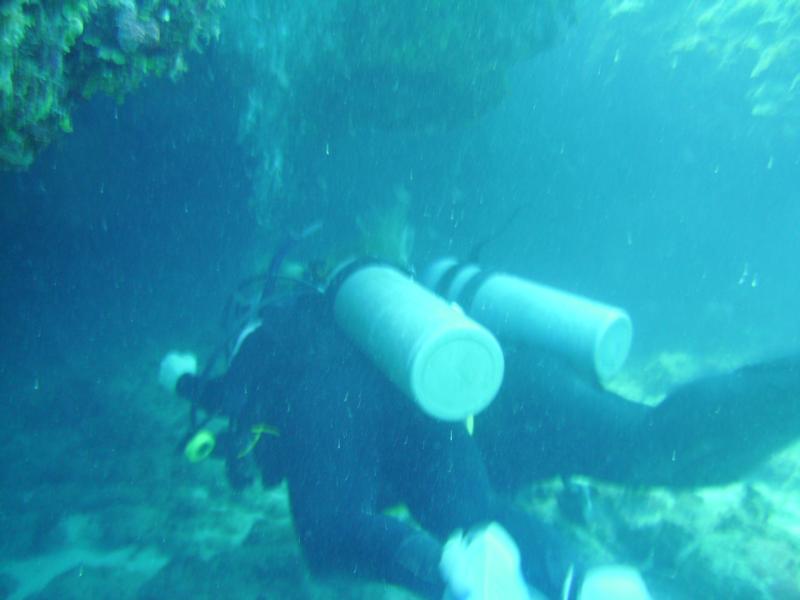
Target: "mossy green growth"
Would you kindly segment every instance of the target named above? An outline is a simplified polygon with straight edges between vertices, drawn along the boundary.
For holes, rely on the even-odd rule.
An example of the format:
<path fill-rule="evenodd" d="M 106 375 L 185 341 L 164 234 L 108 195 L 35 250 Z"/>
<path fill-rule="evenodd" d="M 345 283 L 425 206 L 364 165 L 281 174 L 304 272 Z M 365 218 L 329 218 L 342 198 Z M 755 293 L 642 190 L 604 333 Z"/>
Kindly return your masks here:
<path fill-rule="evenodd" d="M 120 99 L 140 85 L 147 76 L 178 75 L 185 69 L 185 53 L 199 49 L 219 32 L 218 19 L 225 0 L 3 0 L 0 6 L 0 168 L 25 168 L 33 162 L 37 153 L 61 133 L 72 130 L 71 112 L 77 102 L 100 91 Z"/>

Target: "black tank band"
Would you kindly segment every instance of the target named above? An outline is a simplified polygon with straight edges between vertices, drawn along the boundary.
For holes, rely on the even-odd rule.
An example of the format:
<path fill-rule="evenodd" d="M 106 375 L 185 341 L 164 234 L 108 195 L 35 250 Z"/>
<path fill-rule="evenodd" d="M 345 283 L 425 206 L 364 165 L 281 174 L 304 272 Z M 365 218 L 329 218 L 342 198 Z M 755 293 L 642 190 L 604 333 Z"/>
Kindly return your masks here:
<path fill-rule="evenodd" d="M 469 312 L 472 308 L 475 297 L 478 291 L 490 276 L 494 275 L 494 271 L 479 271 L 465 284 L 457 298 L 453 299 L 466 311 Z"/>
<path fill-rule="evenodd" d="M 461 270 L 468 265 L 464 263 L 456 262 L 449 267 L 448 267 L 436 283 L 433 291 L 440 296 L 449 300 L 447 293 L 452 283 L 456 276 Z"/>
<path fill-rule="evenodd" d="M 338 269 L 325 287 L 325 295 L 330 306 L 332 306 L 339 291 L 343 283 L 353 273 L 367 266 L 384 266 L 394 269 L 407 276 L 413 279 L 413 275 L 405 268 L 384 260 L 368 257 L 354 259 Z"/>

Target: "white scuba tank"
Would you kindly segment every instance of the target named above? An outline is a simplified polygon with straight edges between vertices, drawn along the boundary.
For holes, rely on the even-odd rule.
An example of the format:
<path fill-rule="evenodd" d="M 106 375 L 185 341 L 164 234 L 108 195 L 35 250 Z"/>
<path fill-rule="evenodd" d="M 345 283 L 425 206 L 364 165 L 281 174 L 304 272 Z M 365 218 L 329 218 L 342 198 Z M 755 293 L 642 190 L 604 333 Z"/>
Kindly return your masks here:
<path fill-rule="evenodd" d="M 483 271 L 475 264 L 461 264 L 453 258 L 447 257 L 434 262 L 425 271 L 422 280 L 425 285 L 450 301 L 463 306 L 466 313 L 485 326 L 501 339 L 543 348 L 564 357 L 580 370 L 588 372 L 602 381 L 614 376 L 625 363 L 632 343 L 633 329 L 629 315 L 622 309 L 501 272 Z"/>
<path fill-rule="evenodd" d="M 387 377 L 411 398 L 427 413 L 438 419 L 453 421 L 463 420 L 478 413 L 489 405 L 499 390 L 503 378 L 504 360 L 500 345 L 488 330 L 464 314 L 459 307 L 434 294 L 397 269 L 381 263 L 353 264 L 335 273 L 332 289 L 334 314 L 338 325 Z"/>

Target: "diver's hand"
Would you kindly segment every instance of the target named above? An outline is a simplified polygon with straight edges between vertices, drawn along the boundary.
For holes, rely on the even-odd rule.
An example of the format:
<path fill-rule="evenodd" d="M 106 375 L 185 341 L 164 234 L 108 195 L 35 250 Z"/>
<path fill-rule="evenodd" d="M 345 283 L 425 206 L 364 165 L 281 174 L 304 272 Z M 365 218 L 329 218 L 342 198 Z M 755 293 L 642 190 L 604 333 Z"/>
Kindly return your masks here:
<path fill-rule="evenodd" d="M 588 569 L 578 594 L 578 600 L 652 600 L 644 582 L 638 571 L 634 568 L 622 565 L 610 565 Z"/>
<path fill-rule="evenodd" d="M 198 362 L 196 355 L 192 353 L 181 353 L 176 351 L 172 351 L 165 355 L 160 364 L 158 379 L 160 385 L 171 393 L 175 393 L 178 380 L 185 374 L 197 374 Z"/>
<path fill-rule="evenodd" d="M 473 535 L 464 537 L 460 532 L 453 535 L 444 546 L 440 563 L 440 571 L 447 585 L 444 600 L 530 600 L 526 585 L 520 571 L 520 558 L 516 544 L 506 531 L 496 523 L 491 523 L 488 527 Z"/>

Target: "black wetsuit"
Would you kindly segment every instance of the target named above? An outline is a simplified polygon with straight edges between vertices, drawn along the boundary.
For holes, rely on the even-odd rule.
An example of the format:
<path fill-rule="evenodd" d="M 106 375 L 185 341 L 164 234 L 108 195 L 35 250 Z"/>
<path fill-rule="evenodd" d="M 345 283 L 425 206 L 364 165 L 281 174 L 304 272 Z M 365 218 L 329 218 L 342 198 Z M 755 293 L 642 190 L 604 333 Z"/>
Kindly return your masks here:
<path fill-rule="evenodd" d="M 502 524 L 519 545 L 527 582 L 551 597 L 558 597 L 568 567 L 576 560 L 554 531 L 493 493 L 480 451 L 463 424 L 438 421 L 426 415 L 378 371 L 335 326 L 321 297 L 305 296 L 292 306 L 272 309 L 263 326 L 246 338 L 225 376 L 199 387 L 197 379 L 186 375 L 178 383 L 179 394 L 195 398 L 204 406 L 244 407 L 243 419 L 271 424 L 280 434 L 258 443 L 254 450 L 265 479 L 271 483 L 286 477 L 295 529 L 310 567 L 317 572 L 336 570 L 397 584 L 426 597 L 440 599 L 445 587 L 438 569 L 443 543 L 453 532 L 496 521 Z M 422 529 L 381 512 L 396 502 L 403 502 Z"/>
<path fill-rule="evenodd" d="M 270 311 L 263 326 L 245 340 L 226 375 L 200 387 L 196 378 L 184 376 L 177 391 L 208 407 L 223 406 L 246 423 L 262 422 L 278 428 L 280 435 L 258 443 L 254 451 L 265 482 L 287 479 L 296 532 L 310 566 L 316 571 L 338 570 L 401 585 L 426 597 L 440 599 L 445 587 L 437 570 L 443 541 L 455 531 L 498 520 L 520 547 L 523 569 L 527 582 L 550 597 L 557 597 L 568 566 L 578 560 L 552 530 L 497 495 L 493 489 L 506 490 L 542 478 L 577 473 L 630 484 L 693 485 L 733 479 L 800 433 L 800 358 L 795 357 L 704 380 L 680 389 L 655 409 L 634 403 L 589 384 L 555 359 L 507 347 L 504 385 L 491 407 L 476 418 L 474 438 L 469 436 L 462 424 L 437 421 L 425 415 L 372 365 L 336 327 L 323 298 L 311 295 Z M 399 501 L 407 505 L 422 530 L 382 513 L 382 509 Z M 739 435 L 755 425 L 760 444 L 741 444 Z M 765 409 L 760 399 L 765 388 L 773 404 Z"/>

